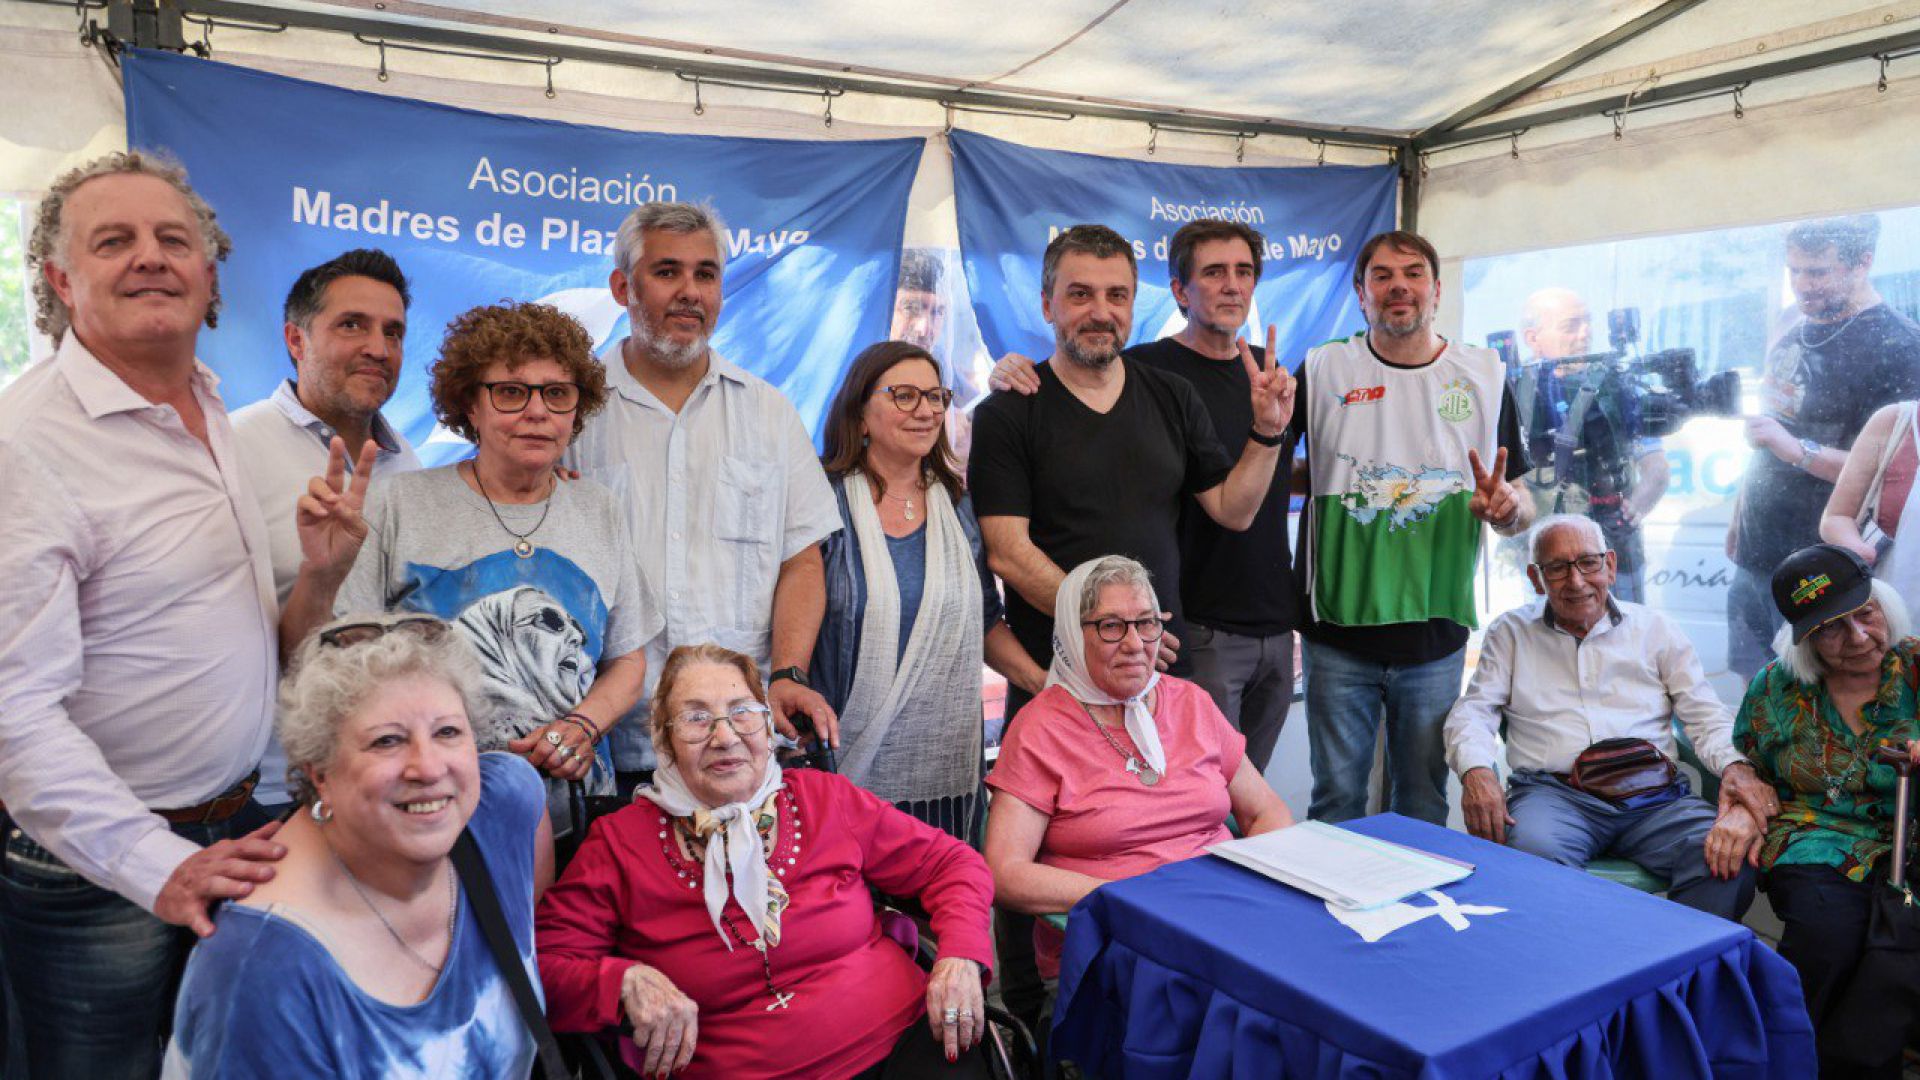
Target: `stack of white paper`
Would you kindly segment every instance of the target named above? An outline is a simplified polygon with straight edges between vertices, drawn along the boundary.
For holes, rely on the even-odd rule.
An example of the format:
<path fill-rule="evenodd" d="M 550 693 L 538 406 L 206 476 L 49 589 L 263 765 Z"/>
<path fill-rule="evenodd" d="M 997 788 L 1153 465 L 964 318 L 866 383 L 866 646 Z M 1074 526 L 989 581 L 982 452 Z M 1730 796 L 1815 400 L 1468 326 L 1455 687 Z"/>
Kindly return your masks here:
<path fill-rule="evenodd" d="M 1308 821 L 1253 837 L 1228 841 L 1209 847 L 1209 852 L 1301 890 L 1346 910 L 1367 910 L 1393 904 L 1413 894 L 1460 880 L 1472 874 L 1472 866 L 1319 822 Z"/>

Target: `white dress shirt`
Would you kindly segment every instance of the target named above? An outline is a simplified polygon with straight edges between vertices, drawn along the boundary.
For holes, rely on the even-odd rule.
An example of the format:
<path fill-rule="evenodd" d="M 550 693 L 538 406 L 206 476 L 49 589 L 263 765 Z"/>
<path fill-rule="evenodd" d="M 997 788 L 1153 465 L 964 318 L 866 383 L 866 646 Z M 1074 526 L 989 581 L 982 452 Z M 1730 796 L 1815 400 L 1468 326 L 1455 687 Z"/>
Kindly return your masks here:
<path fill-rule="evenodd" d="M 189 432 L 176 409 L 148 402 L 67 333 L 57 355 L 22 374 L 0 397 L 0 698 L 0 797 L 16 825 L 86 878 L 149 909 L 176 865 L 199 849 L 148 809 L 193 807 L 224 791 L 254 770 L 266 742 L 278 672 L 275 599 L 264 524 L 241 467 L 214 373 L 197 362 L 191 388 L 203 411 L 212 452 Z"/>
<path fill-rule="evenodd" d="M 1555 624 L 1545 600 L 1501 614 L 1489 625 L 1472 679 L 1444 722 L 1448 763 L 1459 776 L 1481 766 L 1497 769 L 1500 723 L 1505 719 L 1507 759 L 1510 768 L 1567 773 L 1581 750 L 1609 738 L 1644 738 L 1677 762 L 1678 752 L 1669 717 L 1678 715 L 1702 762 L 1716 775 L 1742 758 L 1732 744 L 1732 715 L 1710 687 L 1692 644 L 1672 619 L 1643 605 L 1609 600 L 1610 611 L 1581 640 Z"/>
<path fill-rule="evenodd" d="M 238 455 L 258 504 L 267 532 L 277 602 L 284 604 L 295 583 L 302 558 L 295 519 L 296 502 L 307 490 L 311 479 L 326 474 L 330 441 L 338 432 L 300 403 L 293 380 L 286 380 L 269 397 L 234 412 L 231 421 Z M 377 478 L 422 468 L 410 444 L 377 412 L 369 429 L 378 449 L 373 473 Z M 261 777 L 254 797 L 264 805 L 273 806 L 290 800 L 284 752 L 276 735 L 271 739 L 260 764 Z M 353 471 L 353 459 L 349 457 L 346 470 Z"/>
<path fill-rule="evenodd" d="M 299 402 L 292 380 L 287 380 L 271 396 L 232 413 L 231 422 L 242 465 L 258 500 L 267 529 L 277 599 L 283 604 L 295 584 L 301 557 L 295 518 L 296 501 L 307 491 L 310 479 L 326 474 L 330 440 L 338 433 Z M 373 475 L 378 477 L 416 470 L 422 467 L 410 443 L 377 412 L 371 424 L 371 434 L 378 448 Z M 349 457 L 346 470 L 351 473 L 355 462 Z"/>
<path fill-rule="evenodd" d="M 610 395 L 605 409 L 590 420 L 568 454 L 573 467 L 612 490 L 629 513 L 641 574 L 665 611 L 666 631 L 647 647 L 649 693 L 667 653 L 677 645 L 711 641 L 751 656 L 765 669 L 770 651 L 773 596 L 781 564 L 841 528 L 838 508 L 814 447 L 794 406 L 775 388 L 711 351 L 708 371 L 677 414 L 637 381 L 622 362 L 623 343 L 605 356 Z M 650 753 L 643 726 L 644 705 L 614 731 L 623 769 Z"/>

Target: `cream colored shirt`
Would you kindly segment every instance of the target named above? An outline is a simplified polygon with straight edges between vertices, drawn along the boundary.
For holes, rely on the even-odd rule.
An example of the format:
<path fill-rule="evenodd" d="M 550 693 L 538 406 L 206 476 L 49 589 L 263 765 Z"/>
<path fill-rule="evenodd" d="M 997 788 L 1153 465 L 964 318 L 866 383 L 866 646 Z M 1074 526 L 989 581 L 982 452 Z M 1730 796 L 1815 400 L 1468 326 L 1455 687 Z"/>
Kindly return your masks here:
<path fill-rule="evenodd" d="M 24 372 L 0 397 L 0 797 L 17 826 L 91 881 L 149 909 L 175 866 L 199 849 L 148 809 L 190 807 L 221 793 L 254 769 L 267 742 L 277 677 L 276 604 L 266 529 L 243 470 L 213 372 L 197 362 L 191 386 L 203 410 L 212 452 L 189 432 L 176 410 L 141 397 L 68 333 L 55 357 Z"/>

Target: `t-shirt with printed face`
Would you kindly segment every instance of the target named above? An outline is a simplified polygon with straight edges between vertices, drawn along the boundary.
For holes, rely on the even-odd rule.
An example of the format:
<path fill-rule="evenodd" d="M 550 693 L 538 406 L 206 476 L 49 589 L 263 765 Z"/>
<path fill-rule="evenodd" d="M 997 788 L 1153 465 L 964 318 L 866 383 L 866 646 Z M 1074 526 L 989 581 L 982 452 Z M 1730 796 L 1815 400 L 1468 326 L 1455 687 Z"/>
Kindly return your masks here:
<path fill-rule="evenodd" d="M 1823 446 L 1849 449 L 1870 415 L 1885 404 L 1920 397 L 1920 326 L 1882 303 L 1863 310 L 1839 325 L 1803 322 L 1782 336 L 1769 351 L 1761 389 L 1762 413 L 1779 421 L 1794 438 L 1811 440 Z M 1751 573 L 1768 576 L 1789 553 L 1819 540 L 1818 525 L 1833 485 L 1758 447 L 1750 458 L 1740 496 L 1734 562 Z"/>
<path fill-rule="evenodd" d="M 1026 517 L 1032 542 L 1065 572 L 1100 555 L 1119 554 L 1138 560 L 1149 570 L 1161 608 L 1173 613 L 1172 633 L 1183 635 L 1177 526 L 1183 502 L 1221 483 L 1234 465 L 1192 387 L 1181 379 L 1122 357 L 1126 381 L 1113 407 L 1103 415 L 1087 407 L 1060 380 L 1051 363 L 1038 365 L 1041 391 L 1030 396 L 1008 391 L 994 393 L 976 409 L 968 476 L 976 516 Z M 1050 663 L 1053 611 L 1040 612 L 1010 587 L 1005 598 L 1009 625 L 1029 654 L 1043 667 Z"/>

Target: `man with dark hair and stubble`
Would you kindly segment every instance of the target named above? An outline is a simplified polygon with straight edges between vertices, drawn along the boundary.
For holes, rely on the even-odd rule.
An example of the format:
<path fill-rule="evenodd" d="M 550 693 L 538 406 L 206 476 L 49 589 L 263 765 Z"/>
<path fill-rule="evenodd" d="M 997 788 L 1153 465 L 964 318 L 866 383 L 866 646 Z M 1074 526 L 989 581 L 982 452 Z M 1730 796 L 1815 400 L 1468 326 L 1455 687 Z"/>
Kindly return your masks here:
<path fill-rule="evenodd" d="M 1055 351 L 1038 372 L 1037 393 L 996 392 L 976 409 L 968 478 L 990 565 L 1005 585 L 1008 623 L 1029 654 L 1043 666 L 1051 662 L 1055 596 L 1068 568 L 1107 554 L 1125 555 L 1146 565 L 1169 612 L 1160 652 L 1165 659 L 1189 636 L 1182 614 L 1179 521 L 1189 501 L 1227 530 L 1247 530 L 1267 498 L 1294 403 L 1293 379 L 1284 370 L 1260 371 L 1243 342 L 1237 350 L 1248 388 L 1250 423 L 1238 436 L 1238 460 L 1223 446 L 1199 396 L 1188 381 L 1122 355 L 1132 324 L 1137 272 L 1132 246 L 1104 225 L 1076 225 L 1058 234 L 1047 247 L 1042 266 L 1041 306 L 1055 336 Z M 1003 915 L 999 927 L 1003 995 L 1010 1011 L 1035 1018 L 1045 997 L 1031 973 L 1031 919 Z M 1028 696 L 1009 689 L 1006 713 L 1014 724 Z"/>
<path fill-rule="evenodd" d="M 341 440 L 348 469 L 354 469 L 369 441 L 374 445 L 374 474 L 386 476 L 422 467 L 412 447 L 380 411 L 399 385 L 411 287 L 395 260 L 379 249 L 354 249 L 302 272 L 291 287 L 283 307 L 283 336 L 295 374 L 281 383 L 270 397 L 234 412 L 232 420 L 242 464 L 267 525 L 275 586 L 279 602 L 285 605 L 297 578 L 302 556 L 293 511 L 312 478 L 327 473 L 330 443 Z M 265 814 L 276 817 L 290 800 L 285 755 L 276 736 L 267 748 L 255 797 Z"/>
<path fill-rule="evenodd" d="M 1772 572 L 1788 554 L 1819 541 L 1819 521 L 1852 444 L 1869 417 L 1885 404 L 1920 397 L 1920 325 L 1889 307 L 1870 281 L 1880 222 L 1872 214 L 1799 223 L 1787 232 L 1785 255 L 1790 285 L 1802 317 L 1769 348 L 1762 380 L 1760 414 L 1746 418 L 1746 440 L 1754 450 L 1744 476 L 1726 546 L 1736 572 L 1727 596 L 1729 670 L 1748 679 L 1772 658 L 1771 643 L 1782 620 L 1769 593 Z"/>
<path fill-rule="evenodd" d="M 1483 522 L 1505 537 L 1517 535 L 1531 524 L 1535 507 L 1512 486 L 1529 468 L 1524 435 L 1498 353 L 1447 341 L 1432 326 L 1440 294 L 1437 252 L 1416 233 L 1397 230 L 1373 236 L 1357 253 L 1352 281 L 1369 330 L 1310 350 L 1299 372 L 1301 402 L 1291 426 L 1306 442 L 1310 495 L 1298 549 L 1307 607 L 1304 624 L 1307 709 L 1313 788 L 1310 818 L 1338 822 L 1366 815 L 1376 743 L 1384 719 L 1387 736 L 1385 809 L 1443 825 L 1448 812 L 1442 724 L 1460 691 L 1469 629 L 1475 624 L 1474 578 Z"/>
<path fill-rule="evenodd" d="M 1298 608 L 1287 532 L 1289 483 L 1271 483 L 1251 524 L 1243 531 L 1224 527 L 1192 499 L 1182 502 L 1179 515 L 1180 597 L 1188 625 L 1184 649 L 1193 677 L 1246 739 L 1248 758 L 1265 772 L 1289 710 L 1294 679 L 1294 637 Z M 1167 264 L 1170 288 L 1187 324 L 1176 334 L 1126 350 L 1127 359 L 1187 380 L 1198 397 L 1222 446 L 1234 446 L 1251 429 L 1250 378 L 1237 340 L 1253 309 L 1253 294 L 1262 274 L 1265 239 L 1259 232 L 1239 222 L 1206 220 L 1186 224 L 1171 237 Z M 1033 362 L 1016 354 L 1003 359 L 994 372 L 994 388 L 1037 393 L 1041 381 Z M 1250 350 L 1259 368 L 1267 367 L 1269 350 L 1254 345 Z M 1291 442 L 1276 455 L 1278 463 L 1292 460 Z"/>

